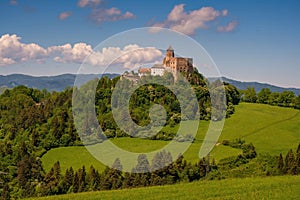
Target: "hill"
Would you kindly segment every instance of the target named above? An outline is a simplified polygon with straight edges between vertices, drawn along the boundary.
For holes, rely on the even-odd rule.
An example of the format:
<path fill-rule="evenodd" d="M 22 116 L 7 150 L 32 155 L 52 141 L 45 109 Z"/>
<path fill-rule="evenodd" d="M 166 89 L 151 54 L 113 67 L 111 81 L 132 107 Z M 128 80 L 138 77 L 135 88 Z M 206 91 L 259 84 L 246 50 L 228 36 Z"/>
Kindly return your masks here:
<path fill-rule="evenodd" d="M 38 90 L 46 89 L 49 91 L 61 91 L 65 89 L 67 87 L 73 86 L 76 76 L 75 74 L 65 74 L 54 76 L 32 76 L 20 74 L 13 74 L 9 75 L 5 75 L 7 76 L 0 75 L 0 88 L 12 88 L 16 86 L 23 85 L 27 87 L 31 88 L 40 89 Z M 86 74 L 81 74 L 83 75 L 79 75 L 82 81 L 83 80 L 90 80 L 94 77 L 101 77 L 102 75 Z M 103 76 L 107 76 L 110 78 L 117 76 L 117 74 L 102 74 L 104 75 Z"/>
<path fill-rule="evenodd" d="M 260 104 L 241 103 L 236 106 L 236 113 L 226 120 L 219 142 L 226 140 L 231 140 L 239 138 L 243 139 L 248 143 L 252 142 L 256 148 L 258 153 L 267 153 L 273 155 L 285 154 L 290 148 L 297 146 L 300 140 L 300 111 L 293 109 Z M 61 163 L 62 171 L 71 166 L 77 169 L 83 165 L 89 166 L 92 164 L 100 170 L 103 170 L 103 165 L 93 158 L 84 147 L 64 147 L 51 150 L 42 157 L 43 164 L 46 170 L 49 170 L 58 159 Z M 136 138 L 128 138 L 117 138 L 112 140 L 115 144 L 124 149 L 134 152 L 142 152 L 154 150 L 168 144 L 168 141 L 145 140 Z M 197 162 L 199 150 L 208 127 L 209 122 L 205 121 L 201 121 L 197 136 L 194 142 L 184 154 L 185 159 L 192 162 Z M 215 158 L 217 162 L 221 159 L 227 157 L 237 155 L 241 152 L 235 149 L 221 145 L 214 147 L 211 156 Z M 184 124 L 183 128 L 188 131 L 188 128 L 195 126 L 190 124 Z M 74 155 L 78 159 L 73 159 Z"/>
<path fill-rule="evenodd" d="M 268 88 L 273 92 L 279 92 L 288 91 L 286 90 L 292 91 L 297 95 L 299 95 L 300 93 L 300 89 L 298 88 L 287 88 L 276 86 L 269 84 L 265 83 L 253 82 L 249 82 L 239 81 L 231 79 L 224 77 L 222 77 L 222 79 L 223 81 L 233 85 L 239 89 L 242 90 L 248 89 L 246 88 L 250 87 L 254 87 L 257 92 L 264 88 Z M 214 78 L 209 78 L 209 80 L 214 80 Z"/>
<path fill-rule="evenodd" d="M 150 199 L 154 200 L 167 199 L 191 199 L 189 200 L 198 199 L 300 199 L 300 194 L 299 190 L 300 184 L 300 176 L 279 176 L 277 177 L 267 177 L 236 179 L 232 179 L 208 181 L 199 181 L 191 183 L 152 187 L 129 189 L 107 191 L 95 192 L 89 192 L 77 194 L 73 194 L 52 196 L 41 198 L 37 198 L 41 200 L 45 199 L 50 200 L 82 199 L 90 199 L 88 200 L 99 199 L 107 200 L 116 199 L 121 200 Z"/>

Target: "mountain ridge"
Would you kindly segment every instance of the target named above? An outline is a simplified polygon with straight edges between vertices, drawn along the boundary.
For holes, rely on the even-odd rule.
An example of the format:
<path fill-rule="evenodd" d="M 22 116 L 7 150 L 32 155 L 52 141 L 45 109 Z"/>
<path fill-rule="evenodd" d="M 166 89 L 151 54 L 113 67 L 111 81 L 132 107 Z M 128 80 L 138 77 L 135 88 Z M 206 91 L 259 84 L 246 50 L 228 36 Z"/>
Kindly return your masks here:
<path fill-rule="evenodd" d="M 18 74 L 0 75 L 0 87 L 3 91 L 4 88 L 12 88 L 19 85 L 24 85 L 28 87 L 39 89 L 46 89 L 49 91 L 63 91 L 66 87 L 70 87 L 74 85 L 74 82 L 77 75 L 75 74 L 66 73 L 66 74 L 55 75 L 51 76 L 35 76 L 22 74 Z M 251 82 L 234 80 L 226 77 L 222 77 L 223 81 L 233 85 L 241 90 L 245 90 L 249 87 L 254 87 L 258 93 L 262 88 L 269 88 L 273 92 L 281 92 L 289 90 L 294 92 L 297 96 L 300 94 L 300 88 L 295 88 L 291 87 L 287 88 L 273 85 L 268 83 L 262 83 L 254 81 Z M 91 78 L 105 76 L 112 78 L 120 74 L 105 74 L 101 75 L 91 74 L 80 74 L 80 80 L 90 80 Z M 210 81 L 215 81 L 217 78 L 212 77 L 207 79 Z"/>
<path fill-rule="evenodd" d="M 35 88 L 40 90 L 42 89 L 46 89 L 49 91 L 61 91 L 65 89 L 66 87 L 70 87 L 73 86 L 77 75 L 75 74 L 63 74 L 51 76 L 34 76 L 22 74 L 11 74 L 9 75 L 0 75 L 0 87 L 3 88 L 12 88 L 16 86 L 23 85 L 24 85 L 31 88 Z M 80 74 L 80 81 L 83 82 L 86 80 L 90 80 L 97 77 L 99 78 L 102 76 L 107 76 L 111 79 L 119 74 L 98 74 L 100 75 L 92 74 Z"/>
<path fill-rule="evenodd" d="M 226 77 L 222 77 L 223 82 L 226 82 L 233 85 L 239 89 L 242 90 L 248 89 L 246 88 L 250 87 L 254 87 L 257 93 L 258 92 L 264 88 L 268 88 L 273 92 L 279 92 L 288 91 L 292 91 L 297 95 L 299 95 L 300 93 L 300 88 L 288 87 L 282 87 L 267 83 L 263 83 L 255 81 L 240 81 L 232 79 Z M 209 80 L 211 80 L 210 77 Z"/>

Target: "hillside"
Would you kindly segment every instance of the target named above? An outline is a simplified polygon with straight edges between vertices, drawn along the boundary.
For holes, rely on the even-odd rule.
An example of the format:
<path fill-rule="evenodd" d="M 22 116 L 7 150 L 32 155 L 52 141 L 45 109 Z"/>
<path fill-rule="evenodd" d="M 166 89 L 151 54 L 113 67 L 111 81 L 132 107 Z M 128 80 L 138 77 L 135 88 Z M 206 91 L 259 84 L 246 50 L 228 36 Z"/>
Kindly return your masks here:
<path fill-rule="evenodd" d="M 298 145 L 300 140 L 300 111 L 295 109 L 285 108 L 260 104 L 241 103 L 236 106 L 236 113 L 226 120 L 223 130 L 218 142 L 225 140 L 231 140 L 239 138 L 243 139 L 249 143 L 253 143 L 258 153 L 267 153 L 273 155 L 278 155 L 281 153 L 286 153 L 289 149 Z M 76 169 L 84 165 L 88 166 L 92 164 L 100 170 L 104 170 L 104 166 L 91 156 L 84 147 L 63 147 L 51 150 L 43 156 L 42 160 L 46 170 L 49 170 L 57 160 L 59 160 L 63 171 L 70 166 L 72 166 Z M 112 141 L 120 147 L 133 152 L 140 152 L 154 150 L 168 144 L 168 141 L 145 140 L 136 138 L 117 138 Z M 198 155 L 203 139 L 208 127 L 209 122 L 205 121 L 201 121 L 197 136 L 195 141 L 186 152 L 184 156 L 188 161 L 195 162 L 199 161 Z M 211 154 L 211 156 L 215 158 L 217 162 L 221 159 L 227 157 L 237 155 L 241 152 L 235 149 L 221 145 L 215 147 Z M 184 129 L 188 130 L 191 124 L 184 124 Z M 72 158 L 77 157 L 77 159 Z"/>
<path fill-rule="evenodd" d="M 187 199 L 191 200 L 196 199 L 279 199 L 300 199 L 300 194 L 299 190 L 300 186 L 300 176 L 279 176 L 277 177 L 262 177 L 256 178 L 234 179 L 207 181 L 199 181 L 191 183 L 179 184 L 173 185 L 142 188 L 129 189 L 95 192 L 89 192 L 77 194 L 60 195 L 41 198 L 35 198 L 41 200 L 45 199 L 50 200 L 64 200 L 68 199 L 87 200 L 85 199 L 92 200 L 96 199 L 109 200 L 115 199 L 118 200 L 132 200 L 149 199 L 153 200 L 168 199 Z"/>

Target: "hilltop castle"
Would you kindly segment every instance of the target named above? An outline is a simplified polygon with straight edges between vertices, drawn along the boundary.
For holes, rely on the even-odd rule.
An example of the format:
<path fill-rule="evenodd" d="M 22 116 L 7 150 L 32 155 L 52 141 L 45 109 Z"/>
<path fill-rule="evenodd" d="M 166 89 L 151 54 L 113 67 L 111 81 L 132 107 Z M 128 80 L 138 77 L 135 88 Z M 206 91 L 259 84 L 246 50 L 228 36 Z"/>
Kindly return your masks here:
<path fill-rule="evenodd" d="M 163 67 L 164 67 L 173 73 L 182 72 L 184 72 L 188 74 L 192 74 L 193 72 L 193 60 L 192 58 L 176 57 L 175 58 L 174 49 L 170 46 L 166 51 L 166 55 L 163 61 Z"/>
<path fill-rule="evenodd" d="M 121 78 L 130 79 L 128 80 L 133 80 L 136 82 L 143 76 L 150 76 L 148 75 L 155 76 L 163 76 L 164 72 L 167 71 L 171 72 L 176 80 L 177 78 L 177 73 L 180 72 L 184 73 L 188 75 L 192 74 L 194 72 L 193 63 L 193 59 L 191 58 L 179 57 L 175 57 L 174 49 L 170 46 L 169 47 L 166 51 L 166 54 L 163 60 L 163 64 L 155 64 L 153 67 L 149 68 L 139 68 L 138 71 L 138 75 L 128 73 L 124 74 L 123 74 Z"/>

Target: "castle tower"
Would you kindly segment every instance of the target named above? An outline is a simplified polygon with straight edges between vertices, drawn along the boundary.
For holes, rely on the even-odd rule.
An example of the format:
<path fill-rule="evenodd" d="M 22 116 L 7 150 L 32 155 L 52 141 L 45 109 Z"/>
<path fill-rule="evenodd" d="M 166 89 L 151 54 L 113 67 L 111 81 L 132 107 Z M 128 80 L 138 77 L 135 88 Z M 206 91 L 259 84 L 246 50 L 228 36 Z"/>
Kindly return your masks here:
<path fill-rule="evenodd" d="M 174 57 L 174 50 L 170 45 L 166 52 L 166 57 Z"/>
<path fill-rule="evenodd" d="M 170 65 L 170 61 L 173 57 L 174 59 L 174 50 L 170 45 L 169 47 L 166 51 L 166 55 L 163 61 L 163 66 L 165 67 L 169 67 Z"/>

